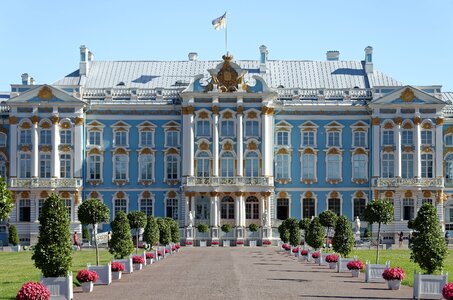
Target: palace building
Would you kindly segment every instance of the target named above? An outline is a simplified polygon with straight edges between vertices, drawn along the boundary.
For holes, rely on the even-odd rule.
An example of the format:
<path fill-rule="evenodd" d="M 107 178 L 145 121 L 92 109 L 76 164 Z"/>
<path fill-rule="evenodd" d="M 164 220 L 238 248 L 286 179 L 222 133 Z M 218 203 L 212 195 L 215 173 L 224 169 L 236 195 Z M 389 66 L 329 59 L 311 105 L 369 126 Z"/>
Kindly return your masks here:
<path fill-rule="evenodd" d="M 142 211 L 149 215 L 171 217 L 179 221 L 183 240 L 193 241 L 226 239 L 237 240 L 275 240 L 279 237 L 277 227 L 286 217 L 309 218 L 329 209 L 352 220 L 362 216 L 366 203 L 375 199 L 389 199 L 394 205 L 394 222 L 383 227 L 383 242 L 393 243 L 400 230 L 408 234 L 407 222 L 415 216 L 419 207 L 426 201 L 434 205 L 444 229 L 453 231 L 453 93 L 443 92 L 440 85 L 413 86 L 402 83 L 376 69 L 373 63 L 373 48 L 366 46 L 363 60 L 343 61 L 338 51 L 328 51 L 325 61 L 269 60 L 267 47 L 260 46 L 257 60 L 238 60 L 227 54 L 219 61 L 201 61 L 194 52 L 184 61 L 97 61 L 85 46 L 80 46 L 80 66 L 73 72 L 51 84 L 37 85 L 28 74 L 23 74 L 21 84 L 12 84 L 10 93 L 0 93 L 0 117 L 0 175 L 6 179 L 15 199 L 15 207 L 8 222 L 16 225 L 23 245 L 37 241 L 40 208 L 44 199 L 52 193 L 58 193 L 65 201 L 71 221 L 71 230 L 81 232 L 76 210 L 84 199 L 95 198 L 109 206 L 111 220 L 118 211 Z M 209 233 L 198 233 L 196 227 L 201 222 L 210 226 Z M 233 232 L 224 233 L 220 229 L 226 222 L 233 226 Z M 248 227 L 252 223 L 261 227 L 259 231 L 251 232 Z M 109 224 L 101 224 L 100 231 L 109 231 Z M 363 230 L 368 224 L 361 222 Z"/>

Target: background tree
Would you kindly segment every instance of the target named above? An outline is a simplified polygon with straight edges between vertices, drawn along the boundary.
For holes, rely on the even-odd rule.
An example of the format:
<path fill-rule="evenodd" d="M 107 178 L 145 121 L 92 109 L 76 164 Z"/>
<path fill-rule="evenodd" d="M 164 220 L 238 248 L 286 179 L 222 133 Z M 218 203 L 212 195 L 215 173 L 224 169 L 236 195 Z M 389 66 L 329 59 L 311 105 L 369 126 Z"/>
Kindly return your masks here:
<path fill-rule="evenodd" d="M 81 204 L 78 209 L 78 218 L 81 223 L 87 225 L 92 225 L 93 230 L 96 234 L 97 225 L 100 223 L 109 221 L 109 210 L 107 206 L 97 199 L 88 199 Z M 97 239 L 95 235 L 94 241 L 96 252 L 96 264 L 99 265 L 99 255 Z M 85 227 L 87 230 L 88 231 L 87 227 Z"/>
<path fill-rule="evenodd" d="M 289 230 L 286 226 L 287 224 L 285 219 L 278 227 L 278 231 L 281 239 L 283 243 L 288 243 L 289 241 L 290 235 Z"/>
<path fill-rule="evenodd" d="M 347 257 L 353 249 L 354 245 L 354 236 L 351 224 L 348 219 L 344 216 L 340 216 L 337 220 L 334 228 L 335 232 L 333 238 L 333 250 L 338 253 L 342 255 L 343 257 Z"/>
<path fill-rule="evenodd" d="M 112 235 L 109 246 L 109 252 L 115 256 L 113 257 L 122 259 L 127 256 L 128 256 L 133 252 L 134 248 L 129 222 L 127 216 L 122 210 L 116 213 L 115 219 L 111 223 Z"/>
<path fill-rule="evenodd" d="M 134 229 L 136 237 L 135 240 L 136 250 L 136 254 L 138 254 L 139 238 L 140 229 L 145 227 L 146 225 L 147 219 L 145 213 L 141 211 L 133 211 L 129 213 L 128 213 L 127 217 L 129 221 L 130 229 Z"/>
<path fill-rule="evenodd" d="M 144 231 L 143 236 L 144 241 L 148 244 L 152 246 L 156 245 L 159 241 L 159 230 L 156 219 L 152 216 L 149 216 L 147 220 L 147 224 Z"/>
<path fill-rule="evenodd" d="M 299 221 L 299 227 L 302 231 L 303 241 L 304 239 L 304 245 L 305 245 L 307 233 L 311 222 L 311 219 L 308 218 L 304 218 Z"/>
<path fill-rule="evenodd" d="M 335 213 L 331 210 L 325 210 L 327 211 L 323 211 L 319 216 L 319 220 L 322 226 L 326 228 L 326 247 L 328 247 L 328 237 L 329 239 L 331 233 L 331 229 L 335 226 L 335 223 L 338 218 L 337 214 Z"/>
<path fill-rule="evenodd" d="M 13 208 L 14 204 L 11 192 L 7 189 L 7 187 L 6 183 L 4 179 L 0 177 L 0 221 L 8 219 L 8 215 L 9 215 Z"/>
<path fill-rule="evenodd" d="M 170 244 L 171 240 L 171 229 L 168 223 L 162 218 L 157 218 L 157 222 L 159 230 L 159 243 L 162 245 L 166 245 Z"/>
<path fill-rule="evenodd" d="M 167 217 L 166 220 L 167 221 L 169 226 L 170 226 L 171 236 L 171 242 L 175 243 L 179 243 L 180 239 L 179 225 L 176 220 Z"/>
<path fill-rule="evenodd" d="M 299 226 L 299 222 L 294 218 L 290 218 L 284 221 L 288 222 L 287 223 L 287 227 L 289 232 L 289 241 L 291 245 L 296 246 L 300 244 L 301 239 L 301 235 Z"/>
<path fill-rule="evenodd" d="M 419 210 L 415 219 L 408 224 L 410 229 L 413 229 L 413 233 L 411 239 L 411 260 L 417 263 L 426 273 L 431 274 L 438 270 L 442 270 L 445 259 L 447 255 L 447 248 L 441 228 L 435 207 L 429 203 L 425 203 Z"/>
<path fill-rule="evenodd" d="M 35 246 L 32 258 L 36 267 L 41 270 L 44 277 L 66 277 L 72 264 L 72 251 L 70 227 L 70 222 L 67 208 L 62 200 L 57 195 L 53 194 L 45 200 L 41 209 L 41 213 L 39 220 L 40 224 L 38 241 Z"/>
<path fill-rule="evenodd" d="M 9 231 L 8 240 L 9 244 L 14 245 L 12 246 L 17 246 L 19 243 L 19 238 L 16 227 L 15 225 L 10 225 L 8 231 Z"/>
<path fill-rule="evenodd" d="M 378 226 L 376 252 L 376 264 L 378 263 L 379 257 L 380 232 L 381 228 L 381 224 L 386 224 L 390 223 L 393 219 L 393 205 L 389 201 L 377 199 L 371 202 L 368 202 L 365 208 L 364 214 L 364 218 L 370 225 L 377 222 Z"/>
<path fill-rule="evenodd" d="M 89 229 L 87 225 L 84 225 L 82 229 L 82 237 L 83 241 L 91 241 L 91 235 Z"/>
<path fill-rule="evenodd" d="M 314 217 L 309 226 L 306 239 L 308 245 L 315 249 L 319 249 L 323 245 L 325 232 L 323 227 L 320 222 L 318 217 Z"/>

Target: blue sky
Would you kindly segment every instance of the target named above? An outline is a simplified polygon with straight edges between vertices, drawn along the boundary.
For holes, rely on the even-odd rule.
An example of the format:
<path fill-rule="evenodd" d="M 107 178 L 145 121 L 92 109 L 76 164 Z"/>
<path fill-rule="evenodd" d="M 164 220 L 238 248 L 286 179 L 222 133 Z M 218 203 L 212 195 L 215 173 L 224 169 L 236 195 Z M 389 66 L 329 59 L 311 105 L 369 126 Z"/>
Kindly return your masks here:
<path fill-rule="evenodd" d="M 33 76 L 38 84 L 51 83 L 78 68 L 79 46 L 85 43 L 94 54 L 95 60 L 186 60 L 188 51 L 198 52 L 200 60 L 219 59 L 224 51 L 224 32 L 214 31 L 211 20 L 228 11 L 228 37 L 229 51 L 237 59 L 259 59 L 259 45 L 268 45 L 269 59 L 296 60 L 324 60 L 326 50 L 340 50 L 340 58 L 346 60 L 363 60 L 366 45 L 374 46 L 374 67 L 406 84 L 422 85 L 441 84 L 444 91 L 453 91 L 453 34 L 453 0 L 418 1 L 396 0 L 296 1 L 168 1 L 103 0 L 51 1 L 0 0 L 0 34 L 2 42 L 0 54 L 0 90 L 8 91 L 10 83 L 19 83 L 21 74 L 26 72 Z"/>

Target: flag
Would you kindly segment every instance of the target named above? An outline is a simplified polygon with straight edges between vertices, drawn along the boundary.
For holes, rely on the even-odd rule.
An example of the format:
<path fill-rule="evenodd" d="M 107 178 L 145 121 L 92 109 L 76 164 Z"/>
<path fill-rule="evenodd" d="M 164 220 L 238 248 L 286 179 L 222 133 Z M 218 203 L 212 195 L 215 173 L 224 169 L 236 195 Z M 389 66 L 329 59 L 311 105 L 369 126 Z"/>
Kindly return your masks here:
<path fill-rule="evenodd" d="M 223 15 L 217 18 L 212 21 L 212 25 L 214 26 L 215 30 L 219 30 L 223 28 L 225 28 L 226 24 L 226 11 Z"/>

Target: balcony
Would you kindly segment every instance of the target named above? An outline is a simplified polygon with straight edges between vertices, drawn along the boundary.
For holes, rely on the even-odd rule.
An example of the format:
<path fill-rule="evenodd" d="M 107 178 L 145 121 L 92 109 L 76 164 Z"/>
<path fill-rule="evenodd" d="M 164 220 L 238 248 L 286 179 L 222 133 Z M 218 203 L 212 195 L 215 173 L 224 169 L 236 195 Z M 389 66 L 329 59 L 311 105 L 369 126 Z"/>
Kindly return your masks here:
<path fill-rule="evenodd" d="M 34 188 L 46 189 L 65 188 L 72 188 L 76 189 L 82 187 L 82 182 L 83 182 L 81 178 L 26 178 L 22 179 L 16 178 L 11 178 L 8 185 L 12 188 L 27 188 L 25 189 Z"/>
<path fill-rule="evenodd" d="M 411 187 L 443 187 L 444 180 L 441 176 L 440 178 L 378 178 L 373 180 L 373 185 L 376 187 L 406 187 L 404 186 Z"/>
<path fill-rule="evenodd" d="M 274 182 L 273 177 L 186 177 L 183 184 L 187 186 L 273 186 Z"/>

